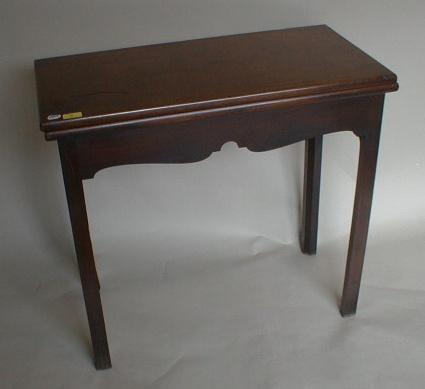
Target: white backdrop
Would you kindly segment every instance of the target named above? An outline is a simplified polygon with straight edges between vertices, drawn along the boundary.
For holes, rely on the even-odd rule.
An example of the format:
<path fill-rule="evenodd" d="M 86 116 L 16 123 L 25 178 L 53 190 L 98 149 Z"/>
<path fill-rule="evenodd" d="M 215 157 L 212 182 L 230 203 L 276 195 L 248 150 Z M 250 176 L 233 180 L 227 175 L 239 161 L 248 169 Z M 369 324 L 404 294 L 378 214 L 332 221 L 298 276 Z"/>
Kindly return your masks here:
<path fill-rule="evenodd" d="M 421 1 L 336 0 L 116 1 L 0 1 L 0 175 L 1 179 L 0 204 L 0 383 L 4 388 L 47 387 L 252 388 L 422 388 L 425 378 L 424 295 L 424 200 L 425 134 L 424 127 L 425 3 Z M 337 308 L 342 285 L 356 176 L 358 140 L 348 132 L 324 137 L 318 256 L 310 257 L 299 254 L 298 237 L 302 176 L 303 144 L 297 144 L 267 153 L 252 153 L 231 143 L 202 163 L 183 165 L 134 165 L 105 169 L 84 184 L 93 242 L 102 288 L 102 296 L 114 369 L 96 373 L 91 363 L 87 325 L 73 247 L 56 144 L 45 142 L 38 128 L 33 60 L 37 58 L 202 37 L 326 23 L 399 75 L 400 91 L 387 95 L 368 249 L 357 317 L 340 319 Z"/>

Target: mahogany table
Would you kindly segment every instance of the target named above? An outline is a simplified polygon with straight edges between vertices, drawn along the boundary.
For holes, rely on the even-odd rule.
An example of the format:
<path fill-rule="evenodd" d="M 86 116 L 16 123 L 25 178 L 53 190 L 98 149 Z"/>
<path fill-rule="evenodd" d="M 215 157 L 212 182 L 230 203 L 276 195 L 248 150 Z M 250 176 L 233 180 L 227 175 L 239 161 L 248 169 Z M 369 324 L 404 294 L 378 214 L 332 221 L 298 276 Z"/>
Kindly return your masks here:
<path fill-rule="evenodd" d="M 75 246 L 97 369 L 109 368 L 111 364 L 88 223 L 82 181 L 93 177 L 98 170 L 117 165 L 143 163 L 185 163 L 203 160 L 230 141 L 255 152 L 270 150 L 305 140 L 305 163 L 301 244 L 301 250 L 308 254 L 316 253 L 318 221 L 322 139 L 324 134 L 351 130 L 360 140 L 359 163 L 349 249 L 340 311 L 343 316 L 354 314 L 356 309 L 367 237 L 385 93 L 398 90 L 397 76 L 325 25 L 252 33 L 154 45 L 36 60 L 35 65 L 39 104 L 40 126 L 47 140 L 56 140 L 58 144 Z"/>

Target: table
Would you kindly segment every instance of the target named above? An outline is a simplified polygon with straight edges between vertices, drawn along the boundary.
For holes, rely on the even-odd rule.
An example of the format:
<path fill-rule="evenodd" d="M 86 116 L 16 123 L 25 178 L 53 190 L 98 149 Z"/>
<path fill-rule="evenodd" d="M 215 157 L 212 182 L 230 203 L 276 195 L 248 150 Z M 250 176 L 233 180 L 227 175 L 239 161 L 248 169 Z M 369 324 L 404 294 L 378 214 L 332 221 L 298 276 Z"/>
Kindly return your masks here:
<path fill-rule="evenodd" d="M 203 160 L 230 141 L 255 152 L 270 150 L 305 140 L 305 159 L 301 243 L 301 250 L 309 255 L 316 252 L 317 240 L 322 144 L 323 134 L 349 130 L 359 138 L 360 144 L 358 171 L 348 256 L 340 310 L 343 316 L 354 314 L 356 310 L 367 238 L 385 93 L 398 90 L 397 76 L 325 25 L 321 25 L 176 42 L 36 60 L 35 65 L 39 106 L 40 126 L 47 140 L 56 140 L 58 144 L 76 252 L 94 352 L 94 362 L 97 369 L 110 368 L 111 364 L 99 290 L 100 286 L 96 270 L 89 230 L 82 181 L 93 177 L 99 170 L 116 165 L 143 163 L 185 163 Z"/>

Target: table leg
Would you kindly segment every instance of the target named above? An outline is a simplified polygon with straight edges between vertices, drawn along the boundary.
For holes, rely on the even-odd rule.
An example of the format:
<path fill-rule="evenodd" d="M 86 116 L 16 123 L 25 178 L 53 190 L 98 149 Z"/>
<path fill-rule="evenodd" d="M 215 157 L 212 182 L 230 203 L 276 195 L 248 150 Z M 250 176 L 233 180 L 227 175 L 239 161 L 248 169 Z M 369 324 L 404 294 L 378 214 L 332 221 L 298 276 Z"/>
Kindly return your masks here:
<path fill-rule="evenodd" d="M 99 283 L 96 270 L 90 236 L 86 210 L 82 180 L 72 162 L 71 156 L 69 152 L 68 145 L 64 142 L 59 142 L 59 149 L 70 217 L 83 292 L 89 324 L 94 354 L 94 361 L 96 369 L 105 369 L 111 367 L 111 363 L 103 314 L 99 290 Z"/>
<path fill-rule="evenodd" d="M 304 184 L 302 219 L 301 240 L 301 251 L 307 254 L 315 254 L 317 247 L 318 218 L 319 210 L 320 183 L 321 173 L 322 145 L 322 136 L 321 135 L 308 139 L 305 142 Z"/>
<path fill-rule="evenodd" d="M 378 127 L 377 131 L 372 131 L 360 137 L 360 149 L 355 198 L 350 239 L 343 292 L 340 310 L 342 316 L 346 316 L 355 314 L 357 305 L 363 265 L 368 232 L 376 167 L 379 144 L 380 131 Z"/>

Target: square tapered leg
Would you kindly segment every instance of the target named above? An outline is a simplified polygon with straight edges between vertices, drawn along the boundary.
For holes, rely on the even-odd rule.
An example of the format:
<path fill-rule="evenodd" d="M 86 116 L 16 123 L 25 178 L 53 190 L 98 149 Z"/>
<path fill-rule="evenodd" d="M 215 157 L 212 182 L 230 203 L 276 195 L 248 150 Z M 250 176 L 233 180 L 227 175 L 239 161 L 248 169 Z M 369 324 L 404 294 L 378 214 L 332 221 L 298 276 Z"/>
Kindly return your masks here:
<path fill-rule="evenodd" d="M 104 320 L 99 290 L 99 283 L 95 265 L 87 217 L 82 180 L 79 175 L 76 166 L 72 162 L 71 146 L 65 142 L 59 142 L 59 147 L 64 181 L 75 247 L 88 319 L 89 324 L 94 355 L 94 361 L 96 369 L 106 369 L 111 367 L 111 363 Z"/>
<path fill-rule="evenodd" d="M 357 306 L 362 272 L 366 246 L 371 208 L 379 142 L 379 130 L 360 138 L 360 150 L 358 172 L 351 230 L 343 292 L 340 310 L 342 316 L 346 316 L 355 314 Z"/>
<path fill-rule="evenodd" d="M 320 188 L 321 169 L 322 149 L 322 135 L 305 140 L 305 147 L 304 180 L 303 207 L 302 214 L 301 241 L 301 252 L 308 254 L 315 254 L 317 246 L 318 223 Z"/>

